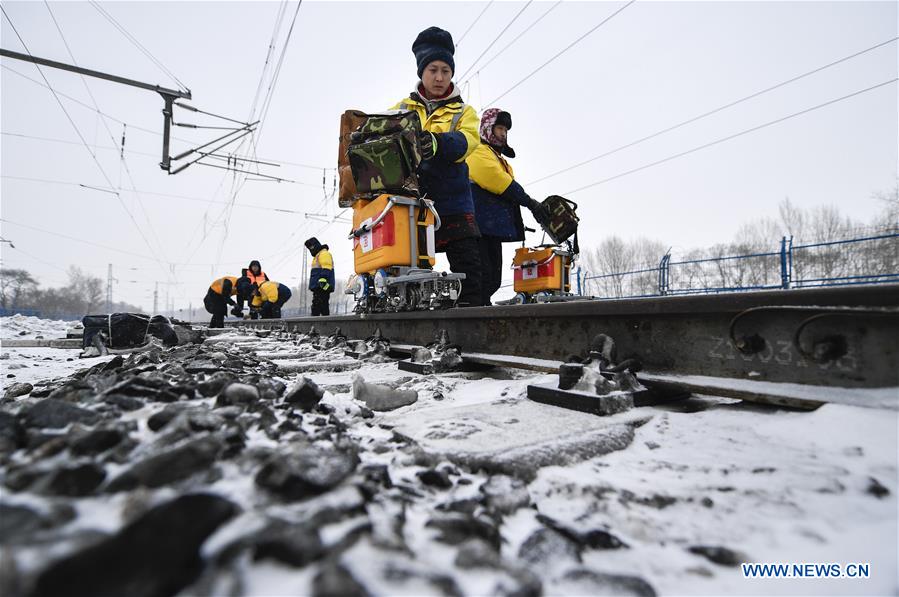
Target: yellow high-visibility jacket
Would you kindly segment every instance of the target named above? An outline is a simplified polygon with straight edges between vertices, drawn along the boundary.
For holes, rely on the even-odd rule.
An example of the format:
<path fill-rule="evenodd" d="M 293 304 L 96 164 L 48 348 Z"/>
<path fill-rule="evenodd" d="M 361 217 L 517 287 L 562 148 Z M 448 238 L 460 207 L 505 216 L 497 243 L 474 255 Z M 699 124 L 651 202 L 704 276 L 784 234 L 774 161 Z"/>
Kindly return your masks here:
<path fill-rule="evenodd" d="M 424 130 L 435 134 L 437 138 L 437 151 L 433 158 L 423 161 L 418 168 L 418 174 L 421 192 L 434 201 L 440 216 L 475 213 L 468 178 L 468 167 L 464 161 L 480 143 L 478 117 L 474 109 L 463 102 L 456 87 L 447 97 L 437 100 L 427 100 L 419 90 L 394 105 L 391 109 L 412 110 L 418 114 Z"/>
<path fill-rule="evenodd" d="M 227 296 L 233 296 L 237 294 L 237 278 L 232 276 L 224 276 L 224 277 L 217 279 L 210 284 L 210 289 L 217 294 L 223 294 L 223 286 L 227 292 Z"/>
<path fill-rule="evenodd" d="M 278 300 L 279 282 L 266 281 L 259 285 L 259 292 L 253 298 L 251 304 L 253 307 L 258 308 L 262 306 L 264 302 L 276 303 Z"/>

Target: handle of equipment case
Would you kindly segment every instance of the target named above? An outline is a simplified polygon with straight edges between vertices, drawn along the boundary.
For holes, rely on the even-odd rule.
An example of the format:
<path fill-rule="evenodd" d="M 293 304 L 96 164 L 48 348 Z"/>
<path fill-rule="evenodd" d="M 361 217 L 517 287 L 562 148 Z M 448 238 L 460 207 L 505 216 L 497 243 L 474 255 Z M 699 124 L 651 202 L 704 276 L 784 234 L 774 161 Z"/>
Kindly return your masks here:
<path fill-rule="evenodd" d="M 376 219 L 369 224 L 364 224 L 350 233 L 347 238 L 350 239 L 358 238 L 367 232 L 371 230 L 381 223 L 395 203 L 395 197 L 390 197 L 386 206 Z"/>
<path fill-rule="evenodd" d="M 434 206 L 434 202 L 428 199 L 422 198 L 421 200 L 422 202 L 434 216 L 435 220 L 435 224 L 434 228 L 435 232 L 441 228 L 441 219 Z"/>

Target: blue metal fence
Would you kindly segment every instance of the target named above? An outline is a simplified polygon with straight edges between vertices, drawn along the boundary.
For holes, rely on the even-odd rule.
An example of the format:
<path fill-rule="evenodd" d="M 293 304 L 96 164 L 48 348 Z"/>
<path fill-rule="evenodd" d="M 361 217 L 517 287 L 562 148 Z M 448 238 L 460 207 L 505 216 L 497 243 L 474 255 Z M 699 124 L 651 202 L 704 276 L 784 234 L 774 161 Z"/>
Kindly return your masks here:
<path fill-rule="evenodd" d="M 621 272 L 593 274 L 577 269 L 577 293 L 585 295 L 595 295 L 601 298 L 632 298 L 686 294 L 705 294 L 742 291 L 882 283 L 899 281 L 899 232 L 867 237 L 794 245 L 792 237 L 782 237 L 778 251 L 676 261 L 672 261 L 670 253 L 661 257 L 658 266 Z"/>
<path fill-rule="evenodd" d="M 0 317 L 9 316 L 19 314 L 25 316 L 29 316 L 40 317 L 41 315 L 40 311 L 33 309 L 15 309 L 0 308 Z"/>

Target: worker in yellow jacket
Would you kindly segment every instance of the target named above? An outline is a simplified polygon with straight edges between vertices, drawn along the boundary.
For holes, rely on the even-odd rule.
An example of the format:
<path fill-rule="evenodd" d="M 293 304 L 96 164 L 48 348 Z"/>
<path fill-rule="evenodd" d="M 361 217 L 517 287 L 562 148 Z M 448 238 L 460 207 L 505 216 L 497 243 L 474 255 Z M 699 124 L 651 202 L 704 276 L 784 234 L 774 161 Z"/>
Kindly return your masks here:
<path fill-rule="evenodd" d="M 468 180 L 468 167 L 465 160 L 479 144 L 478 119 L 474 109 L 463 102 L 459 89 L 451 80 L 455 70 L 453 40 L 450 33 L 437 27 L 429 27 L 418 35 L 412 46 L 417 65 L 419 81 L 411 94 L 394 105 L 392 109 L 411 110 L 418 114 L 424 130 L 420 136 L 423 160 L 417 171 L 421 193 L 434 201 L 442 225 L 435 235 L 436 252 L 445 252 L 452 272 L 466 274 L 459 300 L 460 305 L 476 306 L 481 304 L 480 278 L 481 268 L 477 239 L 480 235 L 475 219 L 475 211 Z"/>
<path fill-rule="evenodd" d="M 311 316 L 329 316 L 329 302 L 330 294 L 334 291 L 335 281 L 333 259 L 327 244 L 321 244 L 315 236 L 305 240 L 305 246 L 313 257 L 310 272 L 308 286 L 313 295 L 311 311 Z"/>
<path fill-rule="evenodd" d="M 491 107 L 482 113 L 480 129 L 481 143 L 467 159 L 476 220 L 481 236 L 479 242 L 482 271 L 481 288 L 483 305 L 490 305 L 492 295 L 500 288 L 503 268 L 502 243 L 522 241 L 526 238 L 520 207 L 524 207 L 530 210 L 539 224 L 543 227 L 548 216 L 543 205 L 529 196 L 515 178 L 513 168 L 506 158 L 515 158 L 515 152 L 508 144 L 508 133 L 512 125 L 510 112 Z"/>
<path fill-rule="evenodd" d="M 290 298 L 292 293 L 286 285 L 272 281 L 265 281 L 257 285 L 254 283 L 250 303 L 251 309 L 259 313 L 262 319 L 277 319 L 281 318 L 281 308 Z"/>

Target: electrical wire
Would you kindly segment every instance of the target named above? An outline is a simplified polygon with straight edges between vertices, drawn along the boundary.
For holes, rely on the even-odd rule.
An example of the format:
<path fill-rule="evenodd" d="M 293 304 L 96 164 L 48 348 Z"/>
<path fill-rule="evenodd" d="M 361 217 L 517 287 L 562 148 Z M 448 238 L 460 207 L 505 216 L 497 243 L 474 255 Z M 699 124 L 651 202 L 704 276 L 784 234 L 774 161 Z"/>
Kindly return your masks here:
<path fill-rule="evenodd" d="M 525 29 L 485 63 L 485 64 L 481 66 L 475 74 L 478 74 L 501 55 L 511 46 L 515 43 L 553 10 L 561 4 L 563 0 L 558 0 L 546 11 Z M 474 75 L 463 82 L 467 83 Z"/>
<path fill-rule="evenodd" d="M 63 238 L 76 242 L 91 245 L 111 251 L 158 262 L 158 258 L 137 253 L 119 248 L 106 245 L 60 233 L 13 221 L 6 218 L 0 218 L 0 222 L 17 226 L 46 234 Z"/>
<path fill-rule="evenodd" d="M 180 87 L 184 91 L 189 91 L 189 88 L 160 61 L 151 53 L 131 34 L 95 1 L 91 0 L 90 4 L 102 15 L 148 58 L 165 74 L 173 79 Z"/>
<path fill-rule="evenodd" d="M 149 217 L 140 194 L 136 191 L 134 180 L 127 162 L 124 157 L 124 147 L 122 147 L 122 152 L 120 155 L 120 165 L 125 169 L 133 191 L 137 200 L 138 205 L 150 229 L 151 234 L 155 240 L 160 253 L 167 262 L 164 248 L 156 232 L 155 227 Z M 47 9 L 71 60 L 75 66 L 79 66 L 60 26 L 47 0 L 44 0 L 44 4 Z M 89 86 L 84 75 L 79 73 L 80 78 L 96 111 L 99 113 L 100 109 L 98 103 Z M 105 119 L 101 117 L 100 119 L 114 146 L 116 140 Z"/>
<path fill-rule="evenodd" d="M 631 0 L 614 12 L 560 51 L 496 98 L 484 105 L 492 105 L 494 104 L 526 81 L 566 52 L 588 36 L 633 4 L 637 0 Z"/>
<path fill-rule="evenodd" d="M 271 39 L 269 43 L 263 67 L 251 107 L 250 114 L 247 120 L 252 120 L 255 114 L 258 101 L 260 95 L 271 58 L 275 50 L 277 37 L 286 14 L 287 0 L 284 0 L 280 5 Z"/>
<path fill-rule="evenodd" d="M 592 183 L 567 191 L 562 195 L 570 195 L 611 181 L 693 153 L 785 121 L 851 98 L 877 89 L 899 81 L 899 77 L 897 77 L 852 93 L 817 105 L 800 111 L 739 132 L 670 156 Z"/>
<path fill-rule="evenodd" d="M 493 3 L 493 0 L 490 0 L 487 5 L 478 15 L 465 31 L 461 37 L 455 42 L 455 48 L 457 49 L 461 43 L 471 30 Z"/>
<path fill-rule="evenodd" d="M 162 133 L 151 129 L 140 127 L 131 123 L 128 123 L 105 112 L 99 112 L 93 107 L 84 102 L 57 90 L 59 96 L 101 115 L 111 120 L 120 124 L 126 124 L 130 127 L 143 132 L 157 136 L 162 136 Z M 4 64 L 0 64 L 0 67 L 29 81 L 42 87 L 50 89 L 48 85 L 30 77 Z M 173 136 L 170 138 L 185 142 L 190 142 L 189 140 Z"/>
<path fill-rule="evenodd" d="M 478 57 L 470 64 L 468 68 L 459 79 L 464 79 L 465 77 L 471 70 L 481 59 L 505 33 L 523 13 L 530 5 L 533 0 L 529 0 L 523 7 L 500 32 Z"/>
<path fill-rule="evenodd" d="M 260 160 L 252 160 L 231 155 L 224 156 L 218 155 L 205 154 L 205 152 L 197 152 L 213 158 L 235 161 L 257 162 L 276 167 L 286 166 L 297 166 L 310 169 L 322 170 L 322 167 L 317 167 L 309 165 L 305 165 L 289 162 L 283 162 Z M 16 132 L 0 131 L 0 135 L 32 140 L 69 145 L 81 146 L 80 142 L 54 138 L 31 135 Z M 159 154 L 126 149 L 124 154 L 136 155 L 156 158 Z M 89 145 L 90 148 L 95 150 L 112 151 L 120 152 L 122 148 L 103 145 Z M 317 184 L 300 181 L 293 181 L 299 184 L 318 188 Z M 323 168 L 330 171 L 334 171 L 336 168 Z"/>
<path fill-rule="evenodd" d="M 272 79 L 268 87 L 259 118 L 259 125 L 249 141 L 250 149 L 254 159 L 258 159 L 256 151 L 276 87 L 297 19 L 303 0 L 299 0 L 283 45 L 282 50 L 275 68 Z M 229 236 L 229 227 L 234 205 L 241 190 L 246 183 L 247 174 L 240 183 L 232 186 L 233 190 L 231 204 L 226 210 L 224 226 L 224 232 L 218 251 L 219 259 Z M 254 174 L 259 175 L 258 171 Z M 235 176 L 235 184 L 237 179 Z"/>
<path fill-rule="evenodd" d="M 80 183 L 39 178 L 13 176 L 11 175 L 0 175 L 0 178 L 7 179 L 84 188 L 115 194 L 121 191 L 99 187 L 94 187 Z M 227 201 L 217 201 L 209 199 L 173 194 L 155 192 L 143 190 L 136 190 L 122 189 L 123 192 L 136 192 L 146 195 L 212 204 L 227 205 Z M 236 207 L 293 214 L 301 214 L 301 211 L 246 204 L 238 204 Z"/>
<path fill-rule="evenodd" d="M 634 146 L 720 112 L 749 100 L 757 97 L 852 59 L 899 40 L 899 36 L 897 36 L 867 48 L 821 66 L 723 105 L 633 141 L 574 165 L 552 173 L 527 183 L 528 185 L 535 184 L 603 158 Z"/>
<path fill-rule="evenodd" d="M 55 90 L 49 83 L 40 66 L 35 65 L 57 102 L 63 112 L 89 154 L 106 181 L 109 187 L 114 187 L 111 181 L 95 155 L 88 145 L 81 132 L 57 95 Z M 136 228 L 147 246 L 155 256 L 155 253 L 147 238 L 120 196 L 118 196 L 120 203 Z M 0 10 L 7 20 L 23 47 L 30 56 L 32 55 L 30 51 L 5 10 L 0 3 Z M 155 258 L 161 265 L 162 261 L 156 256 Z"/>

